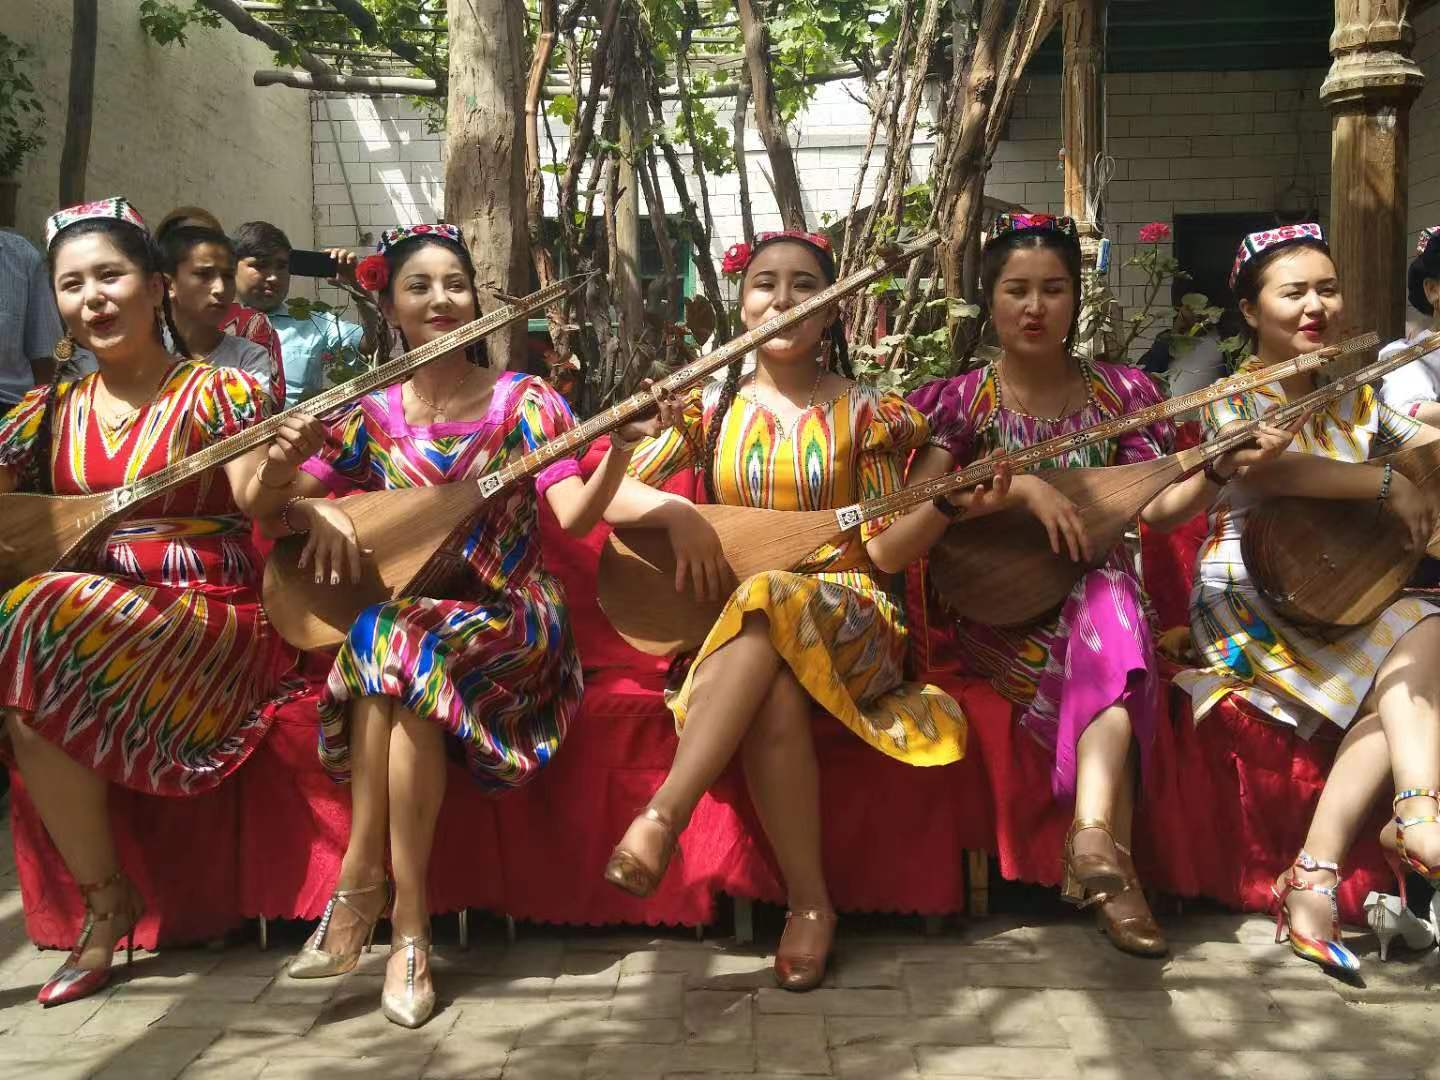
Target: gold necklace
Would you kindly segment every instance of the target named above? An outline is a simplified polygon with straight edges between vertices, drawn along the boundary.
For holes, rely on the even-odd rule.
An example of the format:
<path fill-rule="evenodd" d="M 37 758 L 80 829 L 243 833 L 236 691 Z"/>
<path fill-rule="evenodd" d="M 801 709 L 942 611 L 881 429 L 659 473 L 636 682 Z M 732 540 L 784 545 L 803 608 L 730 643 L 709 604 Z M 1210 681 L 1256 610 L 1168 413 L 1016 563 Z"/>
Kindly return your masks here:
<path fill-rule="evenodd" d="M 97 419 L 111 432 L 118 431 L 137 416 L 140 412 L 153 403 L 165 381 L 168 374 L 168 367 L 156 387 L 147 398 L 138 405 L 118 413 L 112 413 L 101 409 L 98 401 L 93 400 L 93 410 Z M 107 398 L 113 401 L 119 401 L 105 385 L 102 377 L 96 377 L 96 391 L 103 390 Z"/>
<path fill-rule="evenodd" d="M 453 392 L 443 405 L 438 405 L 427 398 L 421 393 L 412 377 L 409 384 L 412 394 L 423 404 L 432 410 L 432 423 L 444 423 L 447 419 L 447 411 L 479 368 L 471 364 L 471 371 L 464 376 L 456 386 Z"/>
<path fill-rule="evenodd" d="M 1020 407 L 1019 412 L 1028 418 L 1039 421 L 1054 421 L 1063 419 L 1070 415 L 1069 405 L 1073 396 L 1073 386 L 1067 389 L 1067 394 L 1057 415 L 1048 417 L 1039 415 L 1031 411 L 1012 383 L 1009 391 Z M 1003 406 L 1004 380 L 998 360 L 995 365 L 997 394 L 997 406 Z M 1083 363 L 1080 372 L 1083 380 L 1086 376 Z"/>
<path fill-rule="evenodd" d="M 815 380 L 812 386 L 804 411 L 808 411 L 814 407 L 817 393 L 825 373 L 825 367 L 817 362 Z M 758 371 L 752 393 L 744 396 L 754 404 L 773 412 L 775 412 L 758 399 L 758 395 L 754 392 L 758 387 Z"/>

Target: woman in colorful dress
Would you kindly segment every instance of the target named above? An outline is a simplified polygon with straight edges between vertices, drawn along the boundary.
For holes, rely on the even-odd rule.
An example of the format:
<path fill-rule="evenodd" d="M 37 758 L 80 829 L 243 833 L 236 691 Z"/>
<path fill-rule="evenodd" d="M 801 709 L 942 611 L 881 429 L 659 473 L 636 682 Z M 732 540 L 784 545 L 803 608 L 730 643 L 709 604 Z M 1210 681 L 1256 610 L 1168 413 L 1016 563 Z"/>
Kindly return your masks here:
<path fill-rule="evenodd" d="M 1053 756 L 1051 783 L 1054 798 L 1075 807 L 1063 854 L 1063 896 L 1076 904 L 1096 907 L 1098 922 L 1117 949 L 1145 956 L 1163 956 L 1168 947 L 1141 891 L 1130 851 L 1135 768 L 1144 778 L 1155 736 L 1159 686 L 1148 616 L 1131 560 L 1119 545 L 1077 583 L 1056 617 L 1024 628 L 1005 629 L 960 619 L 957 639 L 961 651 L 1000 693 L 1023 709 L 1018 723 Z M 988 454 L 1011 452 L 1157 404 L 1162 396 L 1140 368 L 1081 360 L 1071 350 L 1079 313 L 1081 253 L 1073 221 L 1046 215 L 1001 214 L 982 252 L 981 292 L 1001 349 L 998 360 L 952 379 L 929 383 L 908 399 L 931 423 L 930 444 L 911 465 L 910 484 L 943 474 Z M 1044 524 L 1055 553 L 1090 562 L 1096 555 L 1076 508 L 1063 494 L 1036 476 L 1022 475 L 1012 480 L 1007 501 L 1025 508 Z M 1241 451 L 1165 491 L 1141 515 L 1153 528 L 1173 527 L 1201 511 L 1234 469 L 1259 459 L 1259 451 Z M 1046 462 L 1052 468 L 1104 467 L 1152 460 L 1170 452 L 1172 425 L 1161 422 Z M 1288 435 L 1266 430 L 1268 444 L 1282 446 Z"/>
<path fill-rule="evenodd" d="M 127 938 L 127 960 L 144 901 L 118 865 L 106 805 L 111 783 L 152 794 L 184 797 L 212 789 L 244 762 L 269 727 L 260 708 L 273 696 L 293 657 L 269 628 L 258 605 L 260 564 L 245 517 L 275 512 L 298 465 L 322 444 L 323 429 L 307 418 L 288 421 L 275 441 L 146 503 L 117 531 L 90 567 L 31 576 L 0 597 L 0 698 L 10 750 L 45 826 L 86 901 L 86 923 L 69 959 L 38 993 L 42 1004 L 55 1005 L 91 994 L 108 983 L 114 947 Z M 157 250 L 136 211 L 118 197 L 61 211 L 46 223 L 51 276 L 70 346 L 89 348 L 99 361 L 97 373 L 36 388 L 0 422 L 0 490 L 85 494 L 121 488 L 250 427 L 265 416 L 269 398 L 249 374 L 180 359 L 162 346 L 161 325 L 170 321 Z"/>
<path fill-rule="evenodd" d="M 1440 607 L 1411 597 L 1397 600 L 1371 625 L 1320 633 L 1291 624 L 1269 605 L 1251 579 L 1242 556 L 1241 539 L 1249 510 L 1268 497 L 1285 495 L 1353 501 L 1356 513 L 1398 515 L 1422 550 L 1433 532 L 1436 509 L 1428 496 L 1397 471 L 1366 463 L 1373 457 L 1440 438 L 1440 433 L 1388 407 L 1366 384 L 1308 418 L 1288 453 L 1253 470 L 1226 491 L 1211 513 L 1208 538 L 1200 550 L 1191 602 L 1191 627 L 1196 649 L 1208 667 L 1179 675 L 1175 683 L 1191 693 L 1197 722 L 1229 695 L 1306 739 L 1327 722 L 1345 732 L 1299 856 L 1274 884 L 1278 942 L 1286 934 L 1297 955 L 1340 973 L 1354 974 L 1360 962 L 1340 940 L 1335 894 L 1346 854 L 1388 780 L 1393 781 L 1395 817 L 1380 838 L 1402 884 L 1407 869 L 1440 883 L 1440 711 L 1440 621 L 1430 618 Z M 1248 370 L 1322 348 L 1339 339 L 1344 304 L 1339 282 L 1319 225 L 1303 224 L 1250 235 L 1241 246 L 1231 284 L 1255 339 L 1256 354 L 1241 367 Z M 1311 373 L 1208 406 L 1204 423 L 1212 435 L 1315 389 Z"/>
<path fill-rule="evenodd" d="M 1440 226 L 1432 226 L 1421 230 L 1415 258 L 1411 261 L 1407 277 L 1407 295 L 1412 308 L 1427 320 L 1413 335 L 1390 342 L 1380 353 L 1381 360 L 1411 346 L 1422 336 L 1440 329 L 1440 316 L 1436 313 L 1440 300 Z M 1440 427 L 1440 356 L 1432 352 L 1383 377 L 1380 392 L 1381 401 L 1396 411 L 1432 426 Z"/>
<path fill-rule="evenodd" d="M 563 527 L 576 536 L 588 533 L 621 480 L 638 432 L 622 428 L 596 473 L 584 482 L 577 461 L 568 459 L 494 499 L 463 544 L 469 568 L 444 598 L 406 597 L 370 607 L 358 617 L 336 658 L 319 699 L 321 761 L 335 780 L 349 783 L 352 805 L 351 832 L 334 893 L 312 938 L 288 967 L 294 978 L 329 977 L 351 971 L 393 898 L 391 953 L 380 1003 L 389 1020 L 410 1028 L 424 1024 L 434 1007 L 426 884 L 432 841 L 446 783 L 448 752 L 456 755 L 481 787 L 498 792 L 529 782 L 557 751 L 582 697 L 581 668 L 571 637 L 561 585 L 541 567 L 537 499 L 545 496 Z M 346 489 L 393 490 L 472 480 L 506 465 L 575 425 L 566 403 L 542 380 L 506 370 L 478 345 L 454 349 L 423 366 L 406 383 L 379 390 L 330 418 L 326 449 L 307 464 L 287 505 L 266 527 L 277 535 L 309 532 L 301 566 L 313 565 L 316 581 L 338 586 L 359 578 L 360 558 L 351 521 L 325 494 Z M 363 284 L 378 291 L 382 312 L 413 349 L 479 317 L 473 266 L 458 228 L 440 223 L 387 230 L 358 273 Z M 387 837 L 394 878 L 393 896 L 386 874 Z"/>
<path fill-rule="evenodd" d="M 626 484 L 605 515 L 614 524 L 667 528 L 680 563 L 677 590 L 693 580 L 698 595 L 716 601 L 734 589 L 678 692 L 669 701 L 680 737 L 673 765 L 661 787 L 622 837 L 605 869 L 606 880 L 635 895 L 648 896 L 659 884 L 699 799 L 738 753 L 752 799 L 787 885 L 789 913 L 774 965 L 777 979 L 786 990 L 808 990 L 822 982 L 836 922 L 821 863 L 819 781 L 809 719 L 816 703 L 881 753 L 913 765 L 940 765 L 959 760 L 965 749 L 966 723 L 958 704 L 938 689 L 903 681 L 907 633 L 902 607 L 880 581 L 922 554 L 949 519 L 929 504 L 897 521 L 874 521 L 839 549 L 825 549 L 796 571 L 759 573 L 733 587 L 715 536 L 687 500 L 655 490 L 679 469 L 702 469 L 711 502 L 788 510 L 829 509 L 897 489 L 906 454 L 927 439 L 926 421 L 899 398 L 853 382 L 841 323 L 826 309 L 759 347 L 754 373 L 743 377 L 739 361 L 718 381 L 663 409 L 656 436 L 637 451 L 631 472 L 645 484 Z M 813 233 L 763 233 L 752 250 L 738 244 L 727 256 L 727 269 L 740 271 L 740 314 L 744 326 L 754 328 L 815 295 L 836 279 L 829 241 Z M 854 569 L 829 570 L 843 559 Z M 990 496 L 966 493 L 961 503 Z"/>

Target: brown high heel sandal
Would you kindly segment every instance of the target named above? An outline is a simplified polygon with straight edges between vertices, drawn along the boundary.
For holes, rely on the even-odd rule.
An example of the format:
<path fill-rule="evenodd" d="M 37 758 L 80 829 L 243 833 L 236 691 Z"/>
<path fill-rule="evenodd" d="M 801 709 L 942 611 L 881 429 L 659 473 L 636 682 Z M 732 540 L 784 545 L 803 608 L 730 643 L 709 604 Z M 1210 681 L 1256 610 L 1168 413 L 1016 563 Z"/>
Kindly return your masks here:
<path fill-rule="evenodd" d="M 1099 854 L 1075 854 L 1074 841 L 1077 833 L 1090 829 L 1096 829 L 1103 832 L 1118 852 L 1119 848 L 1107 822 L 1099 819 L 1076 819 L 1067 834 L 1062 857 L 1063 879 L 1061 889 L 1062 898 L 1078 906 L 1087 906 L 1087 900 L 1099 894 L 1117 894 L 1123 892 L 1127 884 L 1126 873 L 1118 861 Z"/>
<path fill-rule="evenodd" d="M 787 911 L 785 929 L 776 952 L 774 969 L 779 986 L 787 991 L 800 992 L 812 990 L 823 982 L 826 972 L 837 920 L 836 911 L 826 909 L 801 909 Z M 786 951 L 786 939 L 789 935 L 793 919 L 828 925 L 829 937 L 822 951 L 812 952 Z"/>
<path fill-rule="evenodd" d="M 649 897 L 658 887 L 678 846 L 678 835 L 668 819 L 653 807 L 647 807 L 636 820 L 647 820 L 659 826 L 664 834 L 659 865 L 652 868 L 636 855 L 619 844 L 613 849 L 604 871 L 605 880 L 626 892 L 641 898 Z"/>
<path fill-rule="evenodd" d="M 1096 909 L 1097 927 L 1119 951 L 1142 957 L 1162 957 L 1168 954 L 1168 945 L 1161 928 L 1153 916 L 1136 873 L 1130 851 L 1117 843 L 1126 877 L 1125 887 L 1117 892 L 1096 894 L 1091 899 Z M 1119 900 L 1131 894 L 1140 901 L 1141 910 L 1127 912 L 1120 910 Z"/>

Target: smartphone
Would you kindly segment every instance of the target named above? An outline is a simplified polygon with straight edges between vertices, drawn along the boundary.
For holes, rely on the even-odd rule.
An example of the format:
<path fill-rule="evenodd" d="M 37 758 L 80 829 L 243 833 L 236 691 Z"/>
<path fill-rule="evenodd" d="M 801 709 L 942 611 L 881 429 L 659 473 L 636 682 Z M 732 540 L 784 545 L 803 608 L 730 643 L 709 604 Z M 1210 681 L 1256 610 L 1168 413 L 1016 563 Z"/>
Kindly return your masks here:
<path fill-rule="evenodd" d="M 291 275 L 321 278 L 335 278 L 338 272 L 338 265 L 333 257 L 323 251 L 303 250 L 296 249 L 291 251 L 289 263 Z"/>

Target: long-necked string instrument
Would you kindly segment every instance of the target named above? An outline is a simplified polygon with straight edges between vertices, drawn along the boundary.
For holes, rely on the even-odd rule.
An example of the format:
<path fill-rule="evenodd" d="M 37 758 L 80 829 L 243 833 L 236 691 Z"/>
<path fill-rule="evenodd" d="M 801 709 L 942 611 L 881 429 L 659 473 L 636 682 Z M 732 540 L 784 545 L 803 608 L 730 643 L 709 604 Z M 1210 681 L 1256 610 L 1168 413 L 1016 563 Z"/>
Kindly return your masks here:
<path fill-rule="evenodd" d="M 1426 552 L 1411 549 L 1410 535 L 1402 520 L 1382 504 L 1361 501 L 1284 496 L 1269 498 L 1249 509 L 1242 538 L 1243 559 L 1260 593 L 1282 616 L 1301 624 L 1325 628 L 1353 627 L 1373 622 L 1401 595 Z M 1440 442 L 1431 442 L 1364 462 L 1379 468 L 1387 464 L 1433 496 L 1440 471 Z M 1440 333 L 1431 333 L 1384 363 L 1342 380 L 1350 390 L 1440 347 Z"/>
<path fill-rule="evenodd" d="M 1035 474 L 1074 502 L 1098 556 L 1093 563 L 1078 562 L 1052 551 L 1044 528 L 1028 511 L 1012 507 L 970 522 L 958 521 L 930 553 L 930 579 L 948 610 L 971 621 L 1005 627 L 1024 626 L 1056 609 L 1086 570 L 1102 564 L 1137 514 L 1167 486 L 1252 438 L 1259 420 L 1196 447 L 1160 459 L 1115 467 L 1040 470 Z M 1397 364 L 1394 357 L 1350 372 L 1265 416 L 1264 422 L 1280 427 L 1393 369 Z M 1312 574 L 1315 554 L 1292 556 L 1309 560 Z M 1374 523 L 1368 515 L 1362 519 L 1367 530 Z M 1281 557 L 1292 558 L 1288 545 Z"/>
<path fill-rule="evenodd" d="M 34 574 L 51 569 L 96 563 L 110 533 L 138 506 L 271 441 L 287 418 L 301 413 L 317 416 L 397 381 L 438 356 L 478 340 L 557 301 L 586 280 L 577 276 L 555 283 L 309 399 L 126 486 L 88 495 L 61 496 L 20 493 L 0 494 L 0 588 L 6 588 Z"/>
<path fill-rule="evenodd" d="M 793 569 L 822 547 L 838 543 L 845 533 L 866 521 L 903 510 L 953 491 L 971 488 L 992 478 L 995 463 L 985 459 L 948 474 L 865 502 L 832 510 L 784 511 L 725 505 L 698 505 L 694 509 L 714 527 L 736 581 L 764 571 Z M 721 603 L 701 603 L 674 588 L 675 559 L 666 534 L 658 529 L 627 527 L 616 529 L 602 550 L 598 576 L 598 601 L 618 633 L 640 651 L 666 656 L 696 646 L 703 640 L 721 610 Z M 1063 451 L 1078 449 L 1261 385 L 1315 369 L 1337 357 L 1375 348 L 1379 338 L 1370 333 L 1259 371 L 1231 377 L 1211 387 L 1009 454 L 1006 461 L 1017 471 L 1043 464 Z M 1006 588 L 1019 591 L 1026 583 L 1006 575 Z"/>
<path fill-rule="evenodd" d="M 867 286 L 935 245 L 940 237 L 933 231 L 885 253 L 870 266 L 844 278 L 791 309 L 656 381 L 652 386 L 599 413 L 506 466 L 470 482 L 353 494 L 337 500 L 353 523 L 363 555 L 361 582 L 343 587 L 319 584 L 297 565 L 305 538 L 291 536 L 278 543 L 267 565 L 263 597 L 268 616 L 282 637 L 297 648 L 313 649 L 339 645 L 363 608 L 402 595 L 441 595 L 466 563 L 457 550 L 489 498 L 579 451 L 593 441 L 654 409 L 665 396 L 677 394 L 847 295 Z"/>

